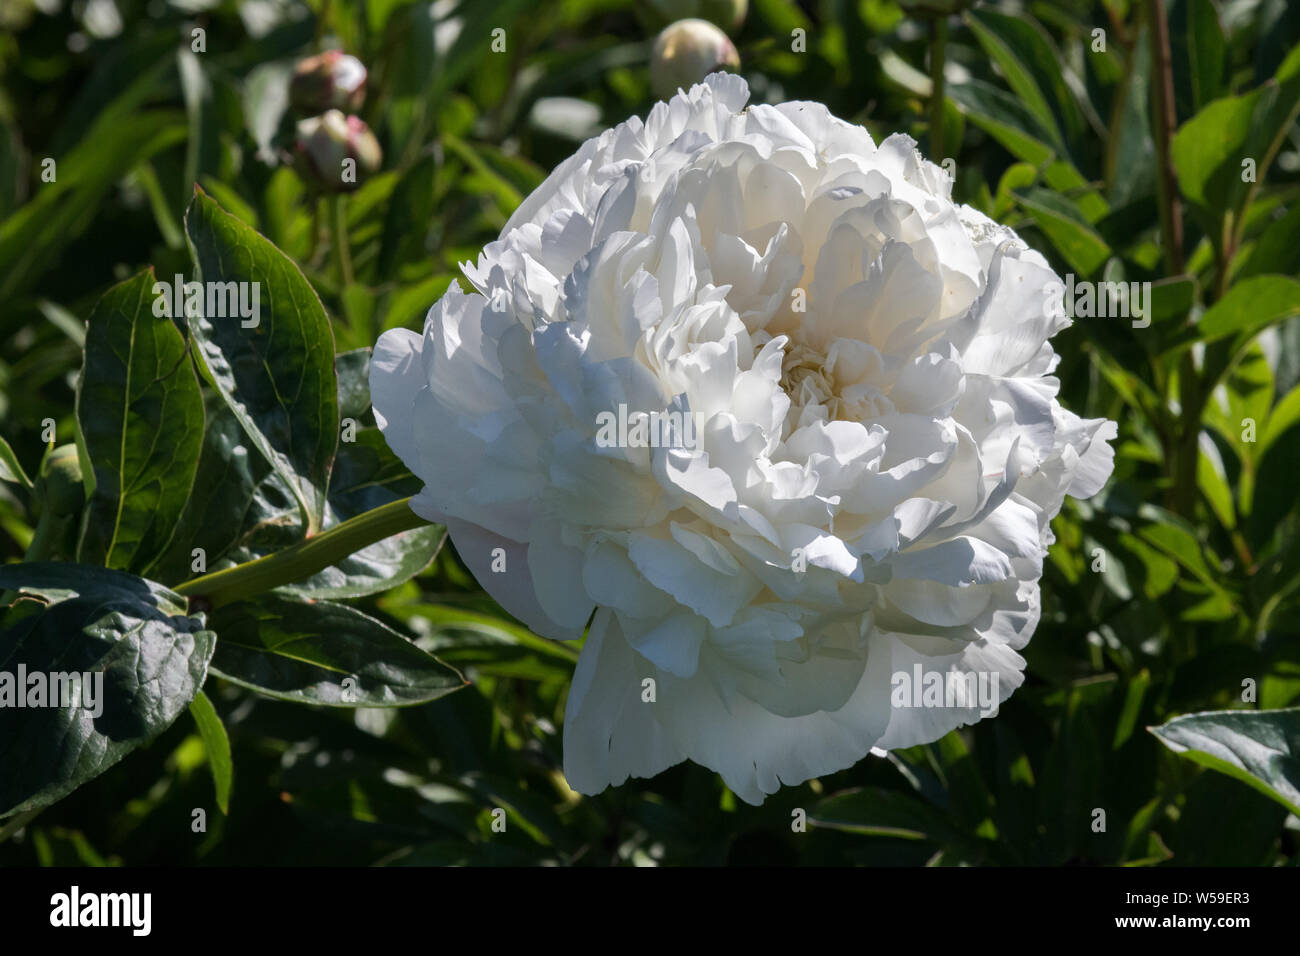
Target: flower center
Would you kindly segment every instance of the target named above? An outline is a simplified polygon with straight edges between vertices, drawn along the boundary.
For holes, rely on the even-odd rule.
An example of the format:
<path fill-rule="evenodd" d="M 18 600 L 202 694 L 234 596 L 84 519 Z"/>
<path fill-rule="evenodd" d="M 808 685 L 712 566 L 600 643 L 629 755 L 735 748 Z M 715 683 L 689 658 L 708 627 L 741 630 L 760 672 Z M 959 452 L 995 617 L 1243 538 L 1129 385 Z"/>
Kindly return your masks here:
<path fill-rule="evenodd" d="M 791 400 L 789 424 L 794 428 L 813 420 L 846 420 L 866 423 L 895 411 L 894 405 L 881 386 L 885 381 L 882 358 L 872 346 L 857 340 L 836 338 L 825 353 L 805 343 L 796 343 L 787 348 L 783 361 L 780 385 Z"/>

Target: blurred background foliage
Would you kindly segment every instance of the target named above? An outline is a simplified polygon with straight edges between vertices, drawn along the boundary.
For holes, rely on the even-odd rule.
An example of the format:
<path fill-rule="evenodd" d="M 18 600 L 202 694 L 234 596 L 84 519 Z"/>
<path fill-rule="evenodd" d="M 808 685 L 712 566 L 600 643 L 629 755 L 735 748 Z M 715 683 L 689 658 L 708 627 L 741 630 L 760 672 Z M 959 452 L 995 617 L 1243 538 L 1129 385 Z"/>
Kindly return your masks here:
<path fill-rule="evenodd" d="M 473 684 L 430 704 L 391 710 L 306 708 L 260 696 L 213 676 L 205 689 L 229 734 L 234 772 L 227 816 L 216 809 L 206 743 L 189 715 L 114 769 L 47 810 L 0 847 L 2 863 L 372 864 L 1290 864 L 1298 860 L 1300 821 L 1270 795 L 1179 756 L 1145 729 L 1192 712 L 1300 705 L 1300 551 L 1294 470 L 1300 457 L 1300 298 L 1294 276 L 1300 271 L 1300 6 L 1281 0 L 1172 0 L 1166 4 L 1176 134 L 1163 145 L 1149 3 L 1066 1 L 929 5 L 889 0 L 752 0 L 742 24 L 726 23 L 757 103 L 813 98 L 880 137 L 907 131 L 932 159 L 952 158 L 956 197 L 1009 225 L 1077 280 L 1154 282 L 1149 328 L 1118 319 L 1081 319 L 1055 340 L 1066 407 L 1120 422 L 1114 480 L 1097 500 L 1067 503 L 1044 575 L 1044 618 L 1027 650 L 1028 680 L 997 717 L 939 740 L 779 792 L 757 809 L 738 802 L 712 773 L 691 764 L 584 799 L 560 775 L 563 705 L 577 650 L 531 636 L 484 596 L 448 544 L 425 572 L 358 605 L 461 670 Z M 330 313 L 339 353 L 370 347 L 384 328 L 413 327 L 530 191 L 585 138 L 653 105 L 648 62 L 655 33 L 673 18 L 702 13 L 726 22 L 733 6 L 682 0 L 2 0 L 0 32 L 0 425 L 19 465 L 34 475 L 48 446 L 74 440 L 74 392 L 88 314 L 104 289 L 152 264 L 161 278 L 192 273 L 181 219 L 195 184 L 298 262 Z M 383 165 L 342 203 L 320 198 L 287 159 L 293 125 L 286 85 L 297 60 L 329 47 L 355 54 L 370 72 L 361 116 L 382 145 Z M 0 484 L 0 533 L 11 562 L 30 548 L 36 521 L 20 484 Z M 1182 241 L 1171 242 L 1163 165 L 1166 147 L 1177 171 Z M 209 808 L 207 833 L 190 831 L 194 807 Z M 934 96 L 935 51 L 943 50 L 943 96 Z M 1296 787 L 1294 751 L 1278 772 Z M 506 810 L 506 832 L 493 832 L 493 808 Z M 490 50 L 494 29 L 504 29 L 504 53 Z M 1254 182 L 1243 179 L 1241 157 L 1254 159 Z"/>

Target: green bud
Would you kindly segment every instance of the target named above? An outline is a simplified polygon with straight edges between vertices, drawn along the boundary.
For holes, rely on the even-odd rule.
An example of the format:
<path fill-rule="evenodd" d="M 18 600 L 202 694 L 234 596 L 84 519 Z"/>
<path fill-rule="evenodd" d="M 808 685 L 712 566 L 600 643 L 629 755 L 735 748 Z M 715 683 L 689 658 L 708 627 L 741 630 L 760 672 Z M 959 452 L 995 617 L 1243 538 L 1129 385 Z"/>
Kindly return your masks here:
<path fill-rule="evenodd" d="M 736 70 L 741 66 L 739 56 L 730 39 L 714 24 L 698 19 L 686 19 L 671 24 L 660 32 L 653 47 L 650 72 L 652 89 L 659 99 L 669 99 L 680 89 L 686 89 L 702 80 L 711 73 L 721 69 Z"/>
<path fill-rule="evenodd" d="M 75 444 L 65 444 L 54 449 L 45 457 L 35 483 L 35 492 L 44 512 L 56 517 L 60 517 L 77 513 L 84 503 L 83 476 Z"/>

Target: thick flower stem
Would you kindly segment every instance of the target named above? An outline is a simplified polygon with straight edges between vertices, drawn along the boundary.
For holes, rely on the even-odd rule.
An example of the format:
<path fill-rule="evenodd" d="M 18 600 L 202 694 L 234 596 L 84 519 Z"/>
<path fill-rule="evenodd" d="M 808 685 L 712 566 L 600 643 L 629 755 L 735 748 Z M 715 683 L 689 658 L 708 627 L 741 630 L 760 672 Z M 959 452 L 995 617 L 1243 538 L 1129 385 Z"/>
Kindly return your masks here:
<path fill-rule="evenodd" d="M 405 498 L 364 513 L 284 550 L 252 561 L 195 578 L 176 587 L 175 592 L 193 599 L 199 597 L 208 607 L 215 607 L 304 579 L 336 563 L 361 549 L 399 533 L 428 524 L 410 508 L 410 498 Z"/>

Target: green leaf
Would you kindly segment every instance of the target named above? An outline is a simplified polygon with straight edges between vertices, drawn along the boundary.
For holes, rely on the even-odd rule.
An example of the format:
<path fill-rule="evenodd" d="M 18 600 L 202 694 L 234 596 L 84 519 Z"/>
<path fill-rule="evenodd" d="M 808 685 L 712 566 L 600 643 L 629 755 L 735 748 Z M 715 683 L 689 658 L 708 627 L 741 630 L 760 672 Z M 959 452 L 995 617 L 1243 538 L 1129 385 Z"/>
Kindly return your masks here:
<path fill-rule="evenodd" d="M 398 327 L 421 327 L 431 302 L 436 302 L 456 280 L 455 276 L 448 274 L 441 274 L 427 278 L 413 285 L 407 286 L 393 292 L 387 300 L 387 313 L 384 317 L 382 328 L 385 330 Z"/>
<path fill-rule="evenodd" d="M 974 79 L 948 87 L 948 95 L 975 125 L 986 131 L 1000 144 L 1019 159 L 1036 167 L 1047 164 L 1056 154 L 1054 148 L 1048 144 L 1048 135 L 1015 97 L 992 85 Z"/>
<path fill-rule="evenodd" d="M 321 601 L 305 603 L 269 594 L 256 601 L 236 602 L 213 611 L 212 624 L 222 636 L 212 663 L 212 671 L 233 682 L 271 697 L 302 703 L 344 707 L 394 707 L 429 702 L 466 685 L 461 675 L 387 626 L 349 606 Z"/>
<path fill-rule="evenodd" d="M 374 425 L 373 416 L 367 419 L 367 414 L 372 410 L 368 382 L 371 354 L 371 349 L 366 347 L 340 353 L 335 358 L 336 373 L 338 382 L 338 399 L 340 420 L 351 418 L 361 423 Z"/>
<path fill-rule="evenodd" d="M 399 152 L 411 158 L 424 142 L 423 132 L 432 120 L 431 110 L 446 99 L 447 94 L 472 72 L 480 89 L 499 71 L 508 70 L 507 64 L 484 59 L 489 53 L 493 28 L 512 19 L 525 5 L 525 0 L 484 0 L 451 8 L 427 0 L 411 6 L 398 28 L 404 40 L 391 65 L 393 96 L 388 117 Z M 446 44 L 447 27 L 453 23 L 458 27 L 450 43 Z"/>
<path fill-rule="evenodd" d="M 479 674 L 539 681 L 550 680 L 568 680 L 572 675 L 579 654 L 570 644 L 540 638 L 516 624 L 476 611 L 439 605 L 419 603 L 393 606 L 384 605 L 384 609 L 421 635 L 420 645 L 458 668 Z"/>
<path fill-rule="evenodd" d="M 1038 180 L 1038 169 L 1029 163 L 1019 162 L 1011 165 L 1003 173 L 998 183 L 995 196 L 994 218 L 1001 220 L 1010 212 L 1016 199 L 1015 191 L 1032 186 Z"/>
<path fill-rule="evenodd" d="M 1105 737 L 1106 715 L 1114 695 L 1114 674 L 1081 679 L 1061 689 L 1051 703 L 1053 713 L 1060 713 L 1060 722 L 1036 779 L 1036 800 L 1040 837 L 1037 852 L 1056 864 L 1078 857 L 1105 858 L 1104 843 L 1119 836 L 1113 833 L 1100 841 L 1089 826 L 1094 808 L 1107 806 L 1105 765 L 1109 754 Z"/>
<path fill-rule="evenodd" d="M 1262 182 L 1271 163 L 1300 108 L 1300 71 L 1293 70 L 1290 58 L 1280 71 L 1277 78 L 1246 94 L 1215 99 L 1179 128 L 1170 145 L 1180 189 L 1215 245 L 1221 247 L 1243 218 L 1245 203 L 1257 182 Z M 1245 161 L 1254 163 L 1252 181 L 1245 181 Z"/>
<path fill-rule="evenodd" d="M 257 145 L 259 160 L 273 164 L 277 158 L 273 142 L 280 131 L 289 108 L 289 87 L 293 66 L 287 62 L 270 62 L 255 67 L 248 75 L 243 87 L 243 111 L 249 134 Z"/>
<path fill-rule="evenodd" d="M 1124 695 L 1111 744 L 1111 750 L 1119 750 L 1131 737 L 1136 725 L 1146 693 L 1151 683 L 1151 673 L 1144 668 L 1126 682 L 1124 689 Z"/>
<path fill-rule="evenodd" d="M 65 156 L 56 157 L 55 180 L 42 184 L 36 196 L 0 224 L 0 296 L 8 301 L 34 284 L 40 277 L 60 264 L 63 249 L 88 229 L 105 197 L 129 171 L 156 153 L 183 141 L 187 133 L 183 115 L 174 111 L 150 111 L 129 115 L 111 123 L 103 116 L 79 144 Z"/>
<path fill-rule="evenodd" d="M 1169 28 L 1177 98 L 1182 112 L 1191 113 L 1202 108 L 1220 95 L 1223 90 L 1225 59 L 1225 41 L 1213 0 L 1180 0 L 1169 9 Z"/>
<path fill-rule="evenodd" d="M 226 730 L 214 706 L 203 691 L 199 690 L 190 704 L 189 708 L 198 728 L 208 756 L 208 761 L 215 785 L 217 803 L 223 814 L 229 815 L 229 804 L 233 775 L 233 766 L 230 743 Z"/>
<path fill-rule="evenodd" d="M 200 388 L 183 338 L 169 317 L 155 315 L 154 274 L 151 269 L 110 289 L 99 301 L 88 320 L 84 363 L 78 383 L 76 407 L 80 430 L 93 473 L 93 490 L 86 505 L 78 548 L 79 561 L 145 573 L 168 546 L 188 499 L 202 441 L 204 413 Z"/>
<path fill-rule="evenodd" d="M 1267 422 L 1259 439 L 1256 455 L 1257 459 L 1262 459 L 1266 453 L 1286 431 L 1300 423 L 1300 386 L 1296 386 L 1275 405 L 1267 418 Z"/>
<path fill-rule="evenodd" d="M 300 509 L 291 489 L 255 446 L 230 408 L 216 395 L 208 402 L 207 425 L 198 461 L 193 488 L 167 553 L 155 565 L 154 574 L 165 583 L 175 584 L 208 571 L 217 570 L 222 563 L 238 563 L 301 541 L 304 535 Z"/>
<path fill-rule="evenodd" d="M 1286 809 L 1260 793 L 1220 773 L 1204 773 L 1196 776 L 1183 792 L 1176 823 L 1163 820 L 1159 825 L 1173 855 L 1172 863 L 1184 867 L 1215 866 L 1257 867 L 1269 865 L 1276 859 L 1279 840 L 1287 815 Z"/>
<path fill-rule="evenodd" d="M 16 675 L 20 666 L 26 670 L 30 689 L 32 674 L 91 675 L 89 686 L 92 707 L 81 707 L 87 696 L 65 706 L 17 707 L 4 698 L 4 677 L 0 681 L 0 758 L 0 814 L 31 810 L 53 803 L 121 760 L 126 754 L 156 737 L 178 717 L 204 682 L 216 635 L 205 629 L 201 618 L 187 615 L 185 599 L 155 583 L 123 572 L 76 564 L 34 563 L 0 567 L 0 588 L 18 592 L 4 616 L 0 639 L 0 674 Z M 85 696 L 87 683 L 79 676 L 76 684 Z"/>
<path fill-rule="evenodd" d="M 1263 449 L 1261 431 L 1269 417 L 1275 389 L 1271 363 L 1257 341 L 1248 346 L 1220 385 L 1214 389 L 1206 406 L 1203 421 L 1215 429 L 1231 447 L 1247 470 L 1237 479 L 1244 501 L 1249 501 L 1249 489 L 1244 486 L 1254 463 Z M 1243 434 L 1248 419 L 1255 423 L 1254 433 L 1248 441 Z"/>
<path fill-rule="evenodd" d="M 26 156 L 10 117 L 0 120 L 0 222 L 12 214 L 19 200 L 22 172 L 26 167 Z"/>
<path fill-rule="evenodd" d="M 940 738 L 934 745 L 950 794 L 949 810 L 958 821 L 972 830 L 991 825 L 993 806 L 992 799 L 971 752 L 959 732 L 953 731 Z"/>
<path fill-rule="evenodd" d="M 1049 143 L 1063 155 L 1068 154 L 1067 143 L 1075 141 L 1084 131 L 1084 120 L 1062 74 L 1064 61 L 1041 26 L 1027 16 L 1013 16 L 983 8 L 966 13 L 966 22 L 987 54 L 997 64 L 1011 89 L 1047 134 Z"/>
<path fill-rule="evenodd" d="M 188 120 L 189 132 L 182 183 L 190 184 L 220 171 L 222 152 L 220 115 L 214 95 L 213 82 L 205 58 L 183 45 L 176 52 L 177 68 Z M 178 234 L 178 249 L 184 242 Z"/>
<path fill-rule="evenodd" d="M 906 793 L 879 787 L 865 787 L 838 793 L 818 802 L 810 811 L 809 820 L 813 825 L 866 835 L 883 836 L 915 840 L 925 839 L 951 846 L 972 846 L 978 839 L 954 826 L 945 814 Z"/>
<path fill-rule="evenodd" d="M 385 210 L 377 263 L 378 275 L 390 276 L 401 262 L 421 259 L 424 254 L 424 242 L 434 216 L 435 190 L 435 170 L 438 164 L 432 156 L 426 154 L 402 174 L 395 186 Z M 424 309 L 438 297 L 434 296 L 426 301 Z"/>
<path fill-rule="evenodd" d="M 1152 283 L 1149 319 L 1153 322 L 1159 323 L 1176 318 L 1186 318 L 1195 302 L 1196 284 L 1195 278 L 1188 276 L 1174 276 Z"/>
<path fill-rule="evenodd" d="M 1149 730 L 1172 750 L 1199 764 L 1236 778 L 1279 802 L 1293 814 L 1300 816 L 1300 708 L 1268 711 L 1222 711 L 1186 715 Z"/>
<path fill-rule="evenodd" d="M 280 588 L 280 592 L 306 598 L 353 598 L 388 590 L 408 580 L 428 567 L 436 556 L 447 535 L 442 525 L 425 525 L 404 531 L 368 546 L 306 580 Z M 420 485 L 394 456 L 377 428 L 358 432 L 356 441 L 341 445 L 325 525 L 326 529 L 370 509 L 418 492 Z M 374 502 L 366 508 L 361 502 Z"/>
<path fill-rule="evenodd" d="M 9 306 L 15 295 L 60 267 L 70 272 L 89 272 L 87 261 L 64 262 L 61 253 L 96 221 L 102 203 L 117 190 L 121 179 L 153 155 L 185 140 L 184 116 L 172 110 L 142 110 L 142 104 L 167 97 L 176 42 L 163 31 L 131 30 L 102 45 L 79 82 L 74 96 L 59 96 L 58 108 L 50 112 L 41 141 L 41 152 L 32 157 L 32 165 L 9 181 L 36 182 L 31 199 L 0 224 L 0 294 Z M 64 67 L 47 60 L 37 81 L 53 96 L 58 88 L 73 92 L 57 80 Z M 21 107 L 5 111 L 7 116 L 20 115 Z M 65 289 L 68 284 L 56 279 L 51 286 Z M 37 55 L 25 44 L 24 54 Z M 6 85 L 10 98 L 16 90 Z M 47 168 L 47 158 L 57 164 Z"/>
<path fill-rule="evenodd" d="M 326 490 L 338 440 L 338 403 L 333 334 L 321 301 L 296 265 L 259 234 L 221 208 L 198 188 L 184 220 L 195 262 L 205 283 L 249 283 L 248 296 L 257 288 L 259 306 L 256 324 L 246 328 L 241 317 L 189 316 L 189 323 L 211 378 L 248 433 L 251 440 L 287 482 L 301 506 L 308 534 L 317 532 L 323 525 Z"/>
<path fill-rule="evenodd" d="M 1266 328 L 1300 313 L 1300 280 L 1270 275 L 1244 280 L 1233 285 L 1223 297 L 1204 313 L 1195 329 L 1197 339 L 1207 344 L 1234 335 L 1240 340 L 1248 340 Z"/>
<path fill-rule="evenodd" d="M 1084 277 L 1094 274 L 1111 255 L 1111 248 L 1083 218 L 1080 212 L 1067 199 L 1047 190 L 1035 189 L 1024 195 L 1018 195 L 1019 202 L 1034 215 L 1035 222 L 1074 272 Z"/>
<path fill-rule="evenodd" d="M 345 425 L 331 478 L 325 523 L 326 529 L 362 513 L 417 493 L 422 485 L 396 456 L 374 423 L 368 387 L 370 348 L 342 353 L 335 359 L 339 382 L 339 407 Z M 399 533 L 367 547 L 306 580 L 278 589 L 282 593 L 305 598 L 342 599 L 359 597 L 391 589 L 426 569 L 433 562 L 447 534 L 441 525 L 426 525 Z"/>
<path fill-rule="evenodd" d="M 1300 429 L 1291 428 L 1269 436 L 1269 445 L 1266 456 L 1259 458 L 1249 506 L 1249 518 L 1246 524 L 1247 538 L 1256 554 L 1262 554 L 1278 549 L 1300 555 L 1300 549 L 1294 548 L 1297 513 L 1297 500 L 1295 484 L 1295 463 L 1300 460 Z M 1288 614 L 1283 605 L 1272 612 L 1274 627 L 1279 627 Z M 1267 601 L 1274 596 L 1270 591 L 1261 594 L 1261 600 Z"/>
<path fill-rule="evenodd" d="M 1300 204 L 1292 206 L 1281 218 L 1270 222 L 1244 256 L 1244 260 L 1234 275 L 1234 280 L 1238 281 L 1249 277 L 1266 274 L 1293 275 L 1300 272 Z"/>
<path fill-rule="evenodd" d="M 1197 539 L 1195 527 L 1180 517 L 1157 506 L 1146 504 L 1139 509 L 1139 516 L 1149 522 L 1138 526 L 1137 533 L 1140 539 L 1159 550 L 1189 571 L 1201 582 L 1212 588 L 1217 588 L 1219 572 L 1213 571 L 1207 562 L 1206 553 L 1215 564 L 1219 564 L 1218 559 Z"/>
<path fill-rule="evenodd" d="M 1121 81 L 1113 95 L 1120 99 L 1120 105 L 1107 141 L 1105 174 L 1110 198 L 1116 205 L 1125 206 L 1152 195 L 1155 176 L 1156 154 L 1150 118 L 1151 62 L 1149 32 L 1144 28 L 1135 32 Z M 1143 225 L 1155 221 L 1154 214 Z M 1089 54 L 1090 60 L 1097 55 Z"/>
<path fill-rule="evenodd" d="M 0 436 L 0 480 L 21 485 L 30 491 L 34 488 L 33 482 L 26 474 L 8 441 Z"/>
<path fill-rule="evenodd" d="M 1212 441 L 1207 444 L 1204 440 L 1199 452 L 1197 466 L 1197 484 L 1218 521 L 1229 530 L 1236 528 L 1236 517 L 1232 495 L 1223 461 Z"/>

